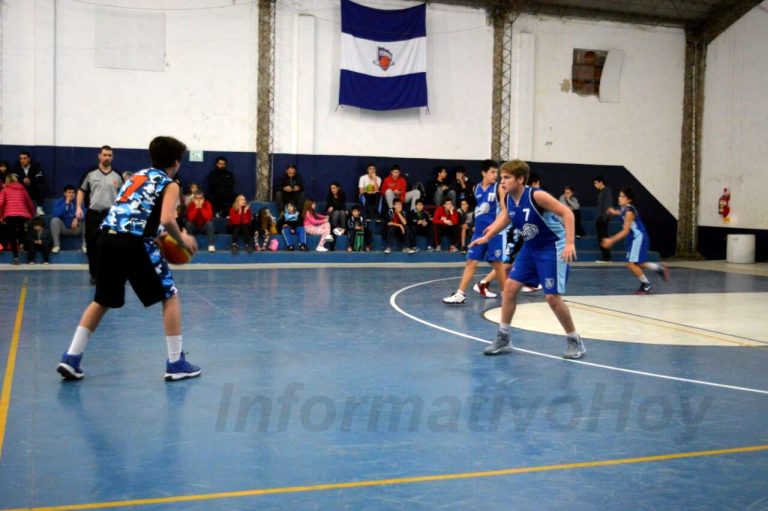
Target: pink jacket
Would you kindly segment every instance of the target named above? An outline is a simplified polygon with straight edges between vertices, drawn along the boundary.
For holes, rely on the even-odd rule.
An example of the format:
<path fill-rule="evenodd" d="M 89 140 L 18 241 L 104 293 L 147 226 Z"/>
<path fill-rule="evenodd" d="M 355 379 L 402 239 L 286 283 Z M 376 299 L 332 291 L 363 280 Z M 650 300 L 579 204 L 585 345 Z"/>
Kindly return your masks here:
<path fill-rule="evenodd" d="M 317 213 L 313 214 L 307 210 L 304 215 L 304 226 L 310 226 L 321 225 L 328 222 L 328 216 Z"/>
<path fill-rule="evenodd" d="M 18 183 L 8 183 L 0 192 L 0 218 L 15 217 L 32 218 L 34 214 L 34 205 L 28 193 L 22 184 Z"/>

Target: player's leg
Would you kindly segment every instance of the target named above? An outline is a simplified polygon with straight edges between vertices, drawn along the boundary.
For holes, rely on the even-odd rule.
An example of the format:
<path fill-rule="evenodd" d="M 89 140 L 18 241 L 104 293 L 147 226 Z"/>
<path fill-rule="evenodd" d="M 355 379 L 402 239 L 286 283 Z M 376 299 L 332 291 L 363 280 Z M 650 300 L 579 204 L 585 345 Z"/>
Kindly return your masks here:
<path fill-rule="evenodd" d="M 465 264 L 461 280 L 457 291 L 453 294 L 442 299 L 443 303 L 451 305 L 466 304 L 466 290 L 474 275 L 479 261 L 475 259 L 468 259 Z"/>
<path fill-rule="evenodd" d="M 511 324 L 512 319 L 516 310 L 517 299 L 522 283 L 509 277 L 505 283 L 502 294 L 502 304 L 500 324 L 494 341 L 484 351 L 484 355 L 495 355 L 511 351 L 512 347 L 510 336 Z"/>

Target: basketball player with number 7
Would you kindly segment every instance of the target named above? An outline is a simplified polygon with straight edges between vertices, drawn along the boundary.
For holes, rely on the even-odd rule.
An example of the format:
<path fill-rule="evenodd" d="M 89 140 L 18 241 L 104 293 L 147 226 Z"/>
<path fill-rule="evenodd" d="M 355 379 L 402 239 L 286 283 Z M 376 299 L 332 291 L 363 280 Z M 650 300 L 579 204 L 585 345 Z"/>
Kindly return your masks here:
<path fill-rule="evenodd" d="M 568 264 L 576 258 L 575 241 L 575 225 L 573 213 L 557 199 L 541 189 L 536 189 L 525 185 L 530 173 L 527 163 L 520 160 L 505 162 L 500 168 L 501 186 L 506 194 L 506 215 L 501 215 L 485 230 L 485 234 L 472 242 L 470 246 L 486 243 L 510 224 L 522 233 L 524 244 L 517 256 L 504 286 L 502 301 L 501 323 L 495 341 L 483 351 L 487 356 L 511 351 L 510 326 L 516 307 L 517 297 L 525 282 L 541 282 L 548 303 L 566 333 L 567 348 L 563 356 L 569 359 L 580 359 L 586 350 L 577 332 L 568 307 L 560 295 L 565 292 Z"/>
<path fill-rule="evenodd" d="M 85 376 L 80 366 L 82 355 L 92 335 L 109 309 L 123 307 L 125 300 L 125 286 L 127 281 L 146 308 L 160 301 L 163 305 L 163 320 L 168 354 L 165 376 L 166 382 L 199 376 L 202 369 L 187 362 L 182 351 L 181 307 L 177 289 L 167 263 L 155 241 L 164 231 L 192 254 L 198 250 L 194 237 L 180 230 L 176 222 L 176 207 L 180 193 L 179 185 L 172 179 L 178 173 L 186 145 L 172 137 L 160 136 L 152 140 L 149 147 L 153 167 L 135 173 L 121 188 L 101 227 L 102 231 L 99 240 L 99 259 L 95 297 L 85 310 L 68 349 L 62 356 L 57 370 L 66 380 L 79 380 Z"/>

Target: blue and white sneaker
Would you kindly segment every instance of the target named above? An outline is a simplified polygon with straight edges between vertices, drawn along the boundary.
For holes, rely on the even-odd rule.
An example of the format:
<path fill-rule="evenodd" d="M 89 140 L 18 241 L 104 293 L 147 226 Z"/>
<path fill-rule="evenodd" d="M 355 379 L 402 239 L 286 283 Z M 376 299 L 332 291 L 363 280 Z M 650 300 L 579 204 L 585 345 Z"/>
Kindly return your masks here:
<path fill-rule="evenodd" d="M 79 366 L 82 358 L 82 354 L 78 355 L 70 355 L 65 352 L 62 356 L 61 361 L 57 368 L 57 372 L 66 380 L 78 380 L 84 378 L 84 373 Z"/>
<path fill-rule="evenodd" d="M 184 353 L 182 352 L 179 360 L 172 363 L 167 360 L 165 378 L 166 381 L 174 381 L 189 378 L 198 377 L 201 373 L 201 368 L 186 361 Z"/>

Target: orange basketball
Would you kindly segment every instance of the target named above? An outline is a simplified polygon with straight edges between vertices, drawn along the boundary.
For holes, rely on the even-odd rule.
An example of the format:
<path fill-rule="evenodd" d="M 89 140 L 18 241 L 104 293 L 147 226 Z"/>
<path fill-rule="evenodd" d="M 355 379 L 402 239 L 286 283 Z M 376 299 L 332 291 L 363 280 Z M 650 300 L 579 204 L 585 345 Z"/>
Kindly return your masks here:
<path fill-rule="evenodd" d="M 163 255 L 168 262 L 179 265 L 189 263 L 192 258 L 191 252 L 187 249 L 179 245 L 177 241 L 173 237 L 166 233 L 164 233 L 159 239 L 159 246 Z"/>

